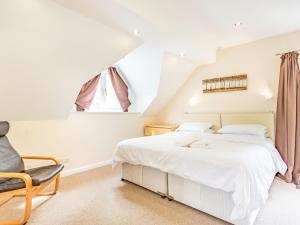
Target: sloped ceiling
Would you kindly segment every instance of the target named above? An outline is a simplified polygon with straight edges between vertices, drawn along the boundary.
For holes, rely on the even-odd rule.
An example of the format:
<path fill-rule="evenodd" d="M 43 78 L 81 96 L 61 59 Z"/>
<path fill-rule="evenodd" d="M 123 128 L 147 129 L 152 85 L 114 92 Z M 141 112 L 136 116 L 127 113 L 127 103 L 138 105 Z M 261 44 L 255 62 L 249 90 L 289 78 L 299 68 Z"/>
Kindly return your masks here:
<path fill-rule="evenodd" d="M 86 81 L 123 57 L 141 44 L 141 40 L 118 30 L 109 27 L 62 6 L 52 1 L 40 0 L 28 0 L 24 1 L 14 0 L 0 1 L 0 75 L 1 79 L 0 86 L 1 93 L 0 98 L 1 105 L 0 120 L 27 120 L 50 119 L 63 119 L 67 118 L 82 84 Z"/>
<path fill-rule="evenodd" d="M 178 90 L 185 82 L 196 67 L 194 63 L 187 60 L 179 57 L 171 53 L 165 52 L 163 57 L 160 75 L 160 80 L 158 88 L 156 95 L 148 106 L 144 111 L 144 115 L 155 115 L 159 113 L 171 99 L 175 95 Z"/>
<path fill-rule="evenodd" d="M 161 70 L 163 63 L 164 49 L 154 44 L 146 43 L 141 46 L 129 54 L 117 63 L 117 67 L 121 72 L 124 77 L 125 75 L 129 85 L 130 94 L 132 97 L 133 103 L 130 110 L 134 111 L 143 112 L 147 109 L 153 100 L 157 95 L 160 83 L 161 75 Z"/>
<path fill-rule="evenodd" d="M 164 106 L 197 66 L 215 62 L 217 49 L 224 48 L 249 42 L 267 37 L 300 29 L 300 2 L 296 0 L 289 0 L 285 1 L 279 0 L 230 0 L 226 1 L 214 0 L 154 0 L 150 1 L 139 0 L 54 0 L 60 4 L 93 19 L 122 30 L 130 34 L 137 28 L 140 38 L 144 41 L 144 45 L 156 46 L 151 50 L 161 55 L 153 60 L 146 47 L 140 49 L 117 63 L 132 85 L 132 89 L 136 92 L 137 110 L 147 115 L 156 114 Z M 234 23 L 241 21 L 243 25 L 235 29 Z M 170 61 L 177 61 L 171 66 Z M 153 86 L 159 78 L 157 85 Z M 139 62 L 143 59 L 144 63 Z"/>
<path fill-rule="evenodd" d="M 179 57 L 174 54 L 166 52 L 163 47 L 152 43 L 145 43 L 118 62 L 116 64 L 123 76 L 125 75 L 129 85 L 129 90 L 131 91 L 130 96 L 133 96 L 134 103 L 131 107 L 131 110 L 135 110 L 144 114 L 142 115 L 156 115 L 165 105 L 183 84 L 195 68 L 196 64 L 184 58 Z"/>
<path fill-rule="evenodd" d="M 122 0 L 28 0 L 24 1 L 12 0 L 5 0 L 0 2 L 0 33 L 1 37 L 0 48 L 0 70 L 2 78 L 0 84 L 1 91 L 0 100 L 2 105 L 0 113 L 1 119 L 65 119 L 69 113 L 82 83 L 114 63 L 119 64 L 135 91 L 138 102 L 137 108 L 145 114 L 150 115 L 158 113 L 197 66 L 215 62 L 217 49 L 228 47 L 283 33 L 300 29 L 300 0 L 230 0 L 226 1 L 212 0 L 154 0 L 150 1 Z M 136 28 L 139 32 L 139 37 L 132 38 L 132 33 Z M 132 52 L 143 40 L 145 46 L 136 51 Z M 238 28 L 234 28 L 234 22 L 242 21 L 243 25 Z M 151 60 L 151 54 L 158 55 L 155 59 Z M 155 46 L 151 51 L 147 46 Z M 144 63 L 138 63 L 142 58 Z"/>
<path fill-rule="evenodd" d="M 193 59 L 198 63 L 208 63 L 215 54 L 217 48 L 223 48 L 241 44 L 276 35 L 297 30 L 300 28 L 300 0 L 228 0 L 224 1 L 216 0 L 155 0 L 148 1 L 144 0 L 115 0 L 123 6 L 135 13 L 146 21 L 154 26 L 160 34 L 160 38 L 164 41 L 167 51 L 174 53 L 185 52 L 187 58 Z M 234 23 L 240 21 L 244 24 L 237 29 L 234 27 Z"/>

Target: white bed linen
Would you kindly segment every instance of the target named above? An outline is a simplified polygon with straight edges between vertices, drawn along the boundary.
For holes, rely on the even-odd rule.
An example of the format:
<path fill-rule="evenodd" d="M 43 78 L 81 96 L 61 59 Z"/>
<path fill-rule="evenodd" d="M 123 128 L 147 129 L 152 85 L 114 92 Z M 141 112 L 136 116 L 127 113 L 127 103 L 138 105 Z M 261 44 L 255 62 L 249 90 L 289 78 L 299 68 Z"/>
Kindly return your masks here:
<path fill-rule="evenodd" d="M 243 219 L 255 210 L 259 209 L 264 204 L 268 197 L 268 191 L 274 177 L 277 172 L 284 174 L 286 170 L 286 165 L 282 160 L 274 146 L 270 140 L 260 137 L 248 135 L 228 135 L 181 132 L 173 132 L 168 134 L 163 135 L 130 139 L 119 143 L 114 158 L 114 162 L 126 162 L 137 165 L 149 166 L 193 181 L 202 184 L 229 192 L 232 192 L 233 201 L 235 205 L 231 215 L 233 221 Z"/>

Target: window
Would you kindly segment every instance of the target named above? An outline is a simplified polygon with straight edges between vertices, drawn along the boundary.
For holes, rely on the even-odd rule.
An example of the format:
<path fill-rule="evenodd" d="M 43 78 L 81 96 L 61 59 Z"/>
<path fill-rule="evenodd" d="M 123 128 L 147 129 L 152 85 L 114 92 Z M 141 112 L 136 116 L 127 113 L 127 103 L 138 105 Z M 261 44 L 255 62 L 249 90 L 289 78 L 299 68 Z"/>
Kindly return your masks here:
<path fill-rule="evenodd" d="M 103 72 L 102 71 L 101 76 L 95 96 L 90 107 L 86 112 L 122 112 L 122 109 L 111 82 L 110 77 L 108 73 L 108 70 L 107 70 Z"/>

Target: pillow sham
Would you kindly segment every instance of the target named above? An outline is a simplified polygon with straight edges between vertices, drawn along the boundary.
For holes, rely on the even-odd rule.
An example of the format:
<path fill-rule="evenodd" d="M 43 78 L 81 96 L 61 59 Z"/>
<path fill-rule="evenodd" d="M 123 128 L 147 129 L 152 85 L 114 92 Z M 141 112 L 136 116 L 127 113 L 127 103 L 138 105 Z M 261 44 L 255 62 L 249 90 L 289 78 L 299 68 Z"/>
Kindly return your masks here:
<path fill-rule="evenodd" d="M 205 122 L 184 122 L 186 123 L 182 123 L 176 130 L 177 131 L 186 131 L 201 132 L 205 132 L 211 128 L 212 126 L 213 128 L 213 124 Z"/>
<path fill-rule="evenodd" d="M 259 124 L 235 124 L 233 125 L 227 125 L 218 130 L 218 133 L 223 134 L 240 134 L 255 135 L 263 137 L 266 137 L 267 133 L 267 127 L 264 126 Z"/>

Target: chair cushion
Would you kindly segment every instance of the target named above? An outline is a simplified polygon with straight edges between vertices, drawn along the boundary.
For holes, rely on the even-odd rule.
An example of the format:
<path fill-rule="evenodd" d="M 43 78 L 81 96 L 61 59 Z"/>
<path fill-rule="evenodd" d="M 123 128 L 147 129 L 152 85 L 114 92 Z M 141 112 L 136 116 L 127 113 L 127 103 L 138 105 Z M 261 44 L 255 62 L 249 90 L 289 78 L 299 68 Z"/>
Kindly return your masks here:
<path fill-rule="evenodd" d="M 18 153 L 15 150 L 10 143 L 6 135 L 9 129 L 9 123 L 7 122 L 0 121 L 0 171 L 3 172 L 24 172 L 24 163 L 22 159 Z M 5 178 L 0 178 L 0 184 L 7 181 L 9 179 Z"/>
<path fill-rule="evenodd" d="M 21 189 L 25 187 L 25 183 L 20 179 L 14 178 L 10 178 L 12 179 L 8 179 L 4 182 L 0 183 L 0 193 L 3 192 L 14 190 Z"/>
<path fill-rule="evenodd" d="M 21 157 L 20 156 L 13 148 L 10 144 L 6 136 L 2 137 L 0 137 L 0 171 L 3 172 L 23 172 L 24 170 L 24 163 Z"/>
<path fill-rule="evenodd" d="M 43 183 L 48 181 L 54 177 L 63 170 L 64 166 L 60 164 L 58 165 L 52 165 L 34 168 L 33 169 L 25 170 L 25 173 L 29 175 L 32 179 L 32 182 L 33 186 L 38 186 L 42 184 Z M 25 183 L 21 179 L 13 178 L 12 179 L 8 179 L 7 181 L 0 183 L 0 193 L 13 190 L 20 189 L 25 187 Z"/>
<path fill-rule="evenodd" d="M 4 136 L 8 133 L 9 129 L 9 123 L 6 121 L 0 121 L 0 137 Z"/>
<path fill-rule="evenodd" d="M 32 169 L 26 170 L 25 173 L 29 175 L 32 179 L 33 186 L 38 186 L 45 182 L 49 181 L 51 179 L 63 170 L 64 166 L 60 164 L 58 165 L 52 165 L 34 168 Z"/>
<path fill-rule="evenodd" d="M 20 156 L 11 145 L 8 140 L 6 136 L 0 136 L 0 172 L 7 172 L 20 173 L 24 172 L 24 164 L 23 160 Z M 0 184 L 8 180 L 7 178 L 0 178 Z M 0 124 L 1 126 L 1 121 Z"/>

